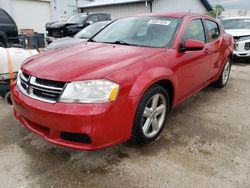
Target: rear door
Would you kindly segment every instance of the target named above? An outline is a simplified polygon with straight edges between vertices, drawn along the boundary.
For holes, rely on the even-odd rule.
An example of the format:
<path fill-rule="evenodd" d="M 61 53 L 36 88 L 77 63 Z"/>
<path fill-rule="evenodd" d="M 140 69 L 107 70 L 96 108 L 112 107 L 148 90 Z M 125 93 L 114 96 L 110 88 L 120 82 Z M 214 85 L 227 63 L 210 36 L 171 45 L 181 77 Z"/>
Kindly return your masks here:
<path fill-rule="evenodd" d="M 204 83 L 208 80 L 209 74 L 209 68 L 211 60 L 206 45 L 203 50 L 195 51 L 191 51 L 179 52 L 178 58 L 179 66 L 177 73 L 177 74 L 179 81 L 179 86 L 181 90 L 181 92 L 177 100 L 182 100 L 188 97 L 201 88 Z M 192 19 L 186 26 L 184 34 L 182 38 L 182 44 L 184 44 L 187 39 L 192 39 L 202 41 L 206 44 L 206 40 L 205 29 L 203 23 L 201 19 Z"/>
<path fill-rule="evenodd" d="M 211 61 L 209 69 L 210 70 L 209 74 L 210 78 L 211 78 L 217 75 L 220 70 L 221 66 L 221 60 L 222 60 L 226 49 L 225 42 L 221 34 L 219 25 L 215 22 L 211 20 L 205 18 L 204 23 L 206 27 L 208 41 L 207 46 L 208 50 L 209 49 L 211 56 Z"/>

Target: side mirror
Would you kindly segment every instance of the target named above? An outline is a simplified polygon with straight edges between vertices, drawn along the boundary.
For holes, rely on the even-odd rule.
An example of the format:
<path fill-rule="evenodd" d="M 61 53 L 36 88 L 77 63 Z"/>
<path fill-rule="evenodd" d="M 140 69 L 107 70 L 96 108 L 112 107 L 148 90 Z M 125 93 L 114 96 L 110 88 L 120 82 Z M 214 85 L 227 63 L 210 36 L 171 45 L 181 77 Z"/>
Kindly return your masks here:
<path fill-rule="evenodd" d="M 205 43 L 202 41 L 190 39 L 187 39 L 184 44 L 183 46 L 183 43 L 180 47 L 180 51 L 184 52 L 185 51 L 197 51 L 201 50 L 205 47 Z"/>
<path fill-rule="evenodd" d="M 86 24 L 86 26 L 88 26 L 94 23 L 93 21 L 87 21 Z"/>

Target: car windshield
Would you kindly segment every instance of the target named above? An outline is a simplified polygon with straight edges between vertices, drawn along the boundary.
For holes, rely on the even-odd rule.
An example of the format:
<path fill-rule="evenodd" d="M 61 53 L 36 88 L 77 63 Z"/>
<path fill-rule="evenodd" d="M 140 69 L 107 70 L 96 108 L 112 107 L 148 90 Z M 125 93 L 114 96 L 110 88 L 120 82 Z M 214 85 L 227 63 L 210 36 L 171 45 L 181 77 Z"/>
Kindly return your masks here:
<path fill-rule="evenodd" d="M 88 39 L 95 35 L 98 32 L 110 22 L 98 22 L 96 23 L 95 23 L 83 29 L 79 32 L 76 34 L 74 38 L 77 38 Z"/>
<path fill-rule="evenodd" d="M 230 29 L 250 29 L 250 19 L 225 19 L 227 20 L 222 20 L 221 22 L 223 27 L 225 27 L 223 28 L 227 30 Z"/>
<path fill-rule="evenodd" d="M 161 48 L 164 47 L 170 47 L 172 43 L 179 21 L 180 20 L 176 18 L 162 17 L 131 17 L 127 18 L 119 19 L 109 25 L 105 28 L 93 38 L 90 40 L 94 42 L 108 43 L 128 45 L 136 46 L 153 47 Z"/>
<path fill-rule="evenodd" d="M 76 14 L 78 15 L 74 15 L 68 18 L 66 22 L 67 23 L 82 23 L 87 16 L 88 15 L 80 14 Z"/>

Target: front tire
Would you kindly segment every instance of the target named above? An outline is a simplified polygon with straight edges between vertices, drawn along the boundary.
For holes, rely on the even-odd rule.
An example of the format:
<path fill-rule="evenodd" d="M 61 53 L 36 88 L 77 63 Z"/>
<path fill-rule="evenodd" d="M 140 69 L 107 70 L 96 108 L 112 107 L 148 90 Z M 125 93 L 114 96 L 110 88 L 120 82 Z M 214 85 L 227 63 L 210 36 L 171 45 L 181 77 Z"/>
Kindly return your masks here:
<path fill-rule="evenodd" d="M 146 91 L 146 92 L 143 96 L 138 106 L 135 117 L 134 122 L 132 133 L 132 138 L 130 139 L 134 142 L 139 143 L 150 143 L 152 142 L 158 137 L 162 130 L 164 126 L 170 108 L 169 103 L 169 95 L 167 91 L 162 87 L 159 85 L 154 85 Z"/>
<path fill-rule="evenodd" d="M 229 79 L 230 75 L 232 62 L 230 58 L 228 58 L 224 66 L 220 76 L 218 80 L 216 80 L 213 84 L 213 86 L 217 88 L 221 88 L 225 87 Z"/>

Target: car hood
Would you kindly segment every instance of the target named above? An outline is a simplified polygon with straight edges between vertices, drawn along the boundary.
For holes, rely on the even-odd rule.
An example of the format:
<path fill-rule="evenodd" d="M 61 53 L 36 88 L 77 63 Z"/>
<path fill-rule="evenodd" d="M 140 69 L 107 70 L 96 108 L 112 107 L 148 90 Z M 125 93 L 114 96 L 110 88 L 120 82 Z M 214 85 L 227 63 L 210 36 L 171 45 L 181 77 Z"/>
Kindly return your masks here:
<path fill-rule="evenodd" d="M 48 52 L 42 53 L 34 58 L 23 64 L 22 68 L 27 74 L 44 79 L 68 82 L 80 80 L 99 79 L 103 78 L 109 74 L 129 65 L 166 51 L 166 49 L 152 48 L 139 47 L 122 45 L 116 45 L 100 43 L 80 43 L 82 44 L 75 45 L 70 48 L 64 48 L 57 50 L 53 50 Z"/>
<path fill-rule="evenodd" d="M 57 49 L 66 47 L 80 43 L 89 40 L 87 39 L 76 38 L 68 37 L 64 37 L 66 38 L 62 38 L 55 41 L 48 45 L 45 49 L 45 51 Z"/>
<path fill-rule="evenodd" d="M 53 22 L 51 23 L 46 25 L 46 29 L 55 29 L 62 28 L 66 26 L 73 25 L 78 25 L 76 23 L 72 23 L 60 22 Z"/>
<path fill-rule="evenodd" d="M 230 34 L 234 37 L 247 36 L 249 36 L 250 34 L 250 29 L 228 29 L 230 30 L 225 30 L 226 32 Z"/>

